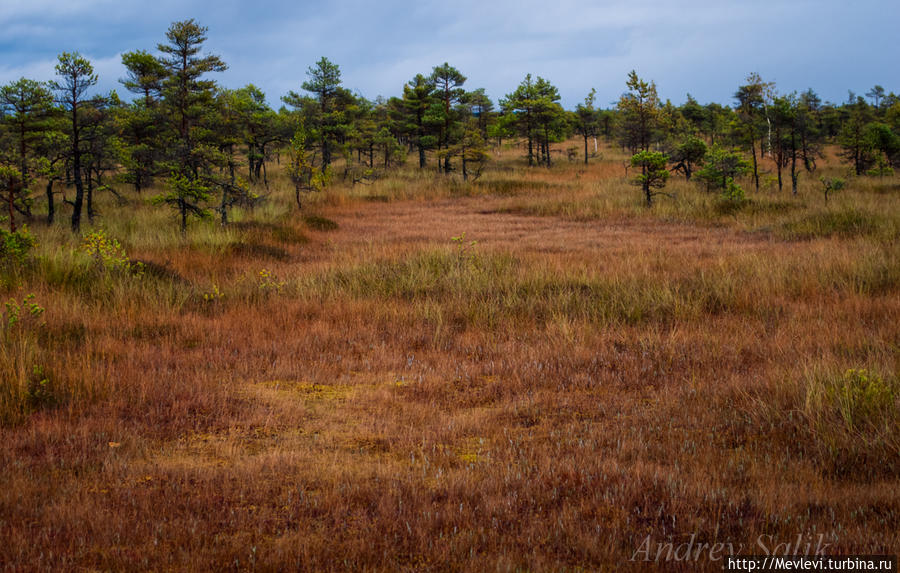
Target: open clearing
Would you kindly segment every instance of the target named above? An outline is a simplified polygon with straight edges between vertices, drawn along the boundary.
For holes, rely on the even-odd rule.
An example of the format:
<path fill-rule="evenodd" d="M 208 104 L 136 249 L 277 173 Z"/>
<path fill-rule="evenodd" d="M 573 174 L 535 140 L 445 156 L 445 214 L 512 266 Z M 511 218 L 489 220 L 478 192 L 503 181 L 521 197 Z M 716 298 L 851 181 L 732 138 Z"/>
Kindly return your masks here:
<path fill-rule="evenodd" d="M 710 221 L 624 208 L 602 218 L 594 210 L 549 216 L 540 210 L 599 192 L 524 190 L 515 195 L 434 196 L 405 200 L 324 199 L 315 207 L 317 216 L 338 226 L 300 222 L 296 217 L 244 221 L 186 240 L 131 231 L 123 221 L 110 227 L 148 267 L 142 279 L 68 275 L 28 286 L 47 310 L 36 340 L 58 378 L 97 381 L 74 400 L 30 414 L 28 422 L 6 430 L 0 452 L 0 562 L 12 569 L 210 569 L 491 570 L 648 569 L 669 543 L 708 544 L 687 568 L 719 568 L 708 549 L 717 543 L 747 548 L 827 544 L 830 552 L 895 553 L 900 544 L 900 498 L 895 387 L 900 331 L 900 273 L 896 240 L 868 232 L 790 239 L 777 232 L 785 223 L 742 214 Z M 832 389 L 875 392 L 839 405 Z M 888 389 L 885 403 L 875 384 L 864 385 L 849 370 L 861 371 Z M 44 273 L 60 265 L 48 245 Z M 622 183 L 616 193 L 635 193 Z"/>

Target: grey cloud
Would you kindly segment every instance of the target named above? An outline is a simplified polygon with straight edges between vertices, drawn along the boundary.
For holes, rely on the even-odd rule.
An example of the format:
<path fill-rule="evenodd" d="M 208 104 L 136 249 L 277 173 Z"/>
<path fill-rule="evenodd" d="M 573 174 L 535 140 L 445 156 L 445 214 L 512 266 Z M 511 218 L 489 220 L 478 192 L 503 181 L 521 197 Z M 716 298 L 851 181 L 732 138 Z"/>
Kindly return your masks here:
<path fill-rule="evenodd" d="M 601 106 L 614 102 L 624 89 L 625 75 L 632 69 L 657 83 L 661 96 L 680 103 L 689 92 L 701 101 L 729 103 L 737 86 L 751 70 L 777 81 L 780 91 L 814 88 L 826 99 L 843 100 L 849 88 L 861 93 L 876 83 L 897 91 L 896 42 L 891 25 L 900 13 L 895 0 L 877 0 L 852 6 L 840 0 L 726 0 L 712 1 L 612 0 L 502 1 L 465 0 L 449 3 L 372 2 L 359 0 L 318 3 L 279 0 L 267 2 L 224 1 L 213 5 L 199 0 L 160 0 L 150 4 L 109 0 L 33 1 L 0 6 L 0 24 L 7 30 L 0 44 L 0 83 L 26 75 L 44 73 L 60 51 L 78 51 L 95 59 L 103 89 L 116 88 L 124 71 L 117 62 L 120 52 L 137 49 L 154 50 L 172 21 L 193 17 L 209 28 L 208 51 L 221 55 L 231 68 L 216 78 L 229 88 L 254 83 L 264 90 L 274 106 L 288 89 L 298 90 L 308 67 L 324 54 L 341 66 L 346 86 L 369 97 L 399 95 L 405 82 L 447 60 L 468 76 L 467 88 L 484 87 L 495 100 L 512 91 L 527 72 L 544 76 L 559 87 L 565 106 L 573 107 L 594 86 Z"/>

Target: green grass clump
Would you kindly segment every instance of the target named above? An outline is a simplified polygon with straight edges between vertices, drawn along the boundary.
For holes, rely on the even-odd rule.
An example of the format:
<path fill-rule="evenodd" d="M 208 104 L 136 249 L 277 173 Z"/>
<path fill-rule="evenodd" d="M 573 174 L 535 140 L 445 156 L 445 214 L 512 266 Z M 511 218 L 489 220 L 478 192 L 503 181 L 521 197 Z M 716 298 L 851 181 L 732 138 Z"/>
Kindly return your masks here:
<path fill-rule="evenodd" d="M 5 302 L 0 317 L 0 372 L 4 373 L 0 379 L 0 426 L 11 425 L 19 421 L 31 411 L 51 401 L 52 393 L 48 379 L 43 376 L 43 370 L 39 363 L 41 353 L 38 343 L 38 331 L 43 325 L 42 315 L 45 310 L 34 301 L 34 295 L 29 295 L 20 303 L 14 299 Z"/>
<path fill-rule="evenodd" d="M 821 373 L 808 375 L 803 412 L 809 424 L 809 431 L 815 443 L 835 471 L 866 471 L 881 469 L 893 473 L 900 467 L 900 379 L 894 374 L 884 374 L 868 369 L 848 369 L 841 374 Z"/>

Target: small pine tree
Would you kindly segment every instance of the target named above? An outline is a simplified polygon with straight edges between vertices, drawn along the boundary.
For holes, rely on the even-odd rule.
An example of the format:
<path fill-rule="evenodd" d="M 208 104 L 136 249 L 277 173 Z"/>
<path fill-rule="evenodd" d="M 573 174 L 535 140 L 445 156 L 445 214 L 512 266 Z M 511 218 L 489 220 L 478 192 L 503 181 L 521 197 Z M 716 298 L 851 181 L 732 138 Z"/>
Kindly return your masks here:
<path fill-rule="evenodd" d="M 638 185 L 642 188 L 648 208 L 652 206 L 652 198 L 656 195 L 665 194 L 661 192 L 654 192 L 653 189 L 661 189 L 665 186 L 669 176 L 669 172 L 666 167 L 669 158 L 664 154 L 660 152 L 650 151 L 642 151 L 632 156 L 631 161 L 631 167 L 641 167 L 641 174 L 637 175 L 633 181 L 634 185 Z"/>
<path fill-rule="evenodd" d="M 744 195 L 743 189 L 734 182 L 735 178 L 750 172 L 752 167 L 751 163 L 744 159 L 739 152 L 723 148 L 714 144 L 709 150 L 705 158 L 704 167 L 695 173 L 697 178 L 705 183 L 708 191 L 719 190 L 727 199 L 743 199 Z"/>

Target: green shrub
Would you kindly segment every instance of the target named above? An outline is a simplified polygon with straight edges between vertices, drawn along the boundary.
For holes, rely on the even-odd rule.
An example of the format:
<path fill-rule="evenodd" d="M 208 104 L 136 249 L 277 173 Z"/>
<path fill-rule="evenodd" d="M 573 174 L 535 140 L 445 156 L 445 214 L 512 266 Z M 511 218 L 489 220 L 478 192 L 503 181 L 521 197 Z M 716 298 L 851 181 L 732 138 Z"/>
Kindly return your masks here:
<path fill-rule="evenodd" d="M 803 410 L 814 444 L 834 472 L 865 474 L 882 471 L 892 472 L 900 469 L 900 383 L 896 376 L 884 375 L 866 369 L 850 369 L 839 375 L 818 374 L 808 377 Z"/>
<path fill-rule="evenodd" d="M 143 265 L 138 262 L 132 262 L 121 245 L 116 239 L 108 237 L 103 230 L 98 230 L 84 236 L 80 249 L 91 257 L 96 268 L 101 271 L 111 271 L 124 272 L 128 274 L 139 275 L 143 274 Z"/>
<path fill-rule="evenodd" d="M 864 369 L 849 369 L 841 376 L 836 378 L 816 379 L 808 386 L 806 400 L 807 415 L 814 420 L 842 424 L 847 431 L 861 431 L 868 428 L 880 429 L 893 418 L 895 422 L 897 417 L 896 404 L 899 394 L 896 382 Z"/>
<path fill-rule="evenodd" d="M 44 309 L 34 302 L 34 295 L 29 295 L 20 303 L 15 300 L 7 301 L 0 316 L 0 372 L 0 425 L 9 425 L 17 423 L 31 410 L 51 403 L 52 390 L 48 379 L 43 376 L 43 371 L 37 364 L 40 352 L 38 342 L 37 331 L 43 327 L 42 317 Z"/>
<path fill-rule="evenodd" d="M 0 229 L 0 267 L 20 266 L 26 263 L 28 256 L 35 244 L 34 238 L 28 231 L 26 227 L 20 230 L 12 232 Z"/>

